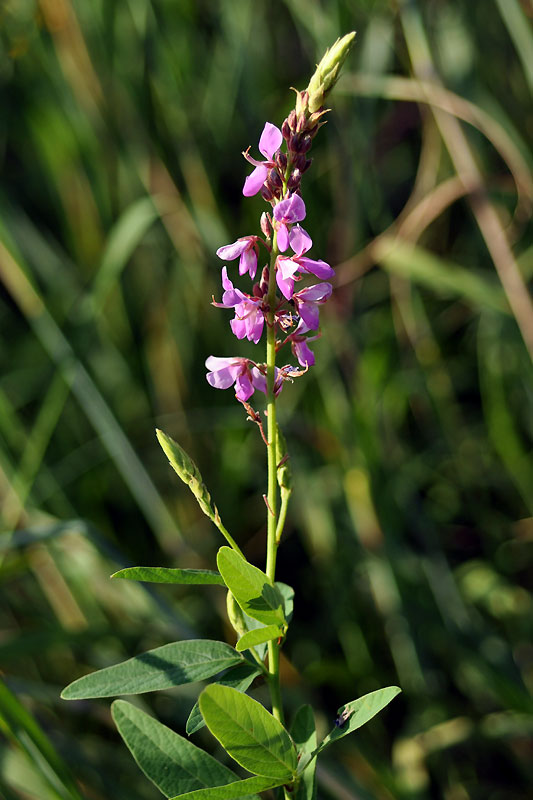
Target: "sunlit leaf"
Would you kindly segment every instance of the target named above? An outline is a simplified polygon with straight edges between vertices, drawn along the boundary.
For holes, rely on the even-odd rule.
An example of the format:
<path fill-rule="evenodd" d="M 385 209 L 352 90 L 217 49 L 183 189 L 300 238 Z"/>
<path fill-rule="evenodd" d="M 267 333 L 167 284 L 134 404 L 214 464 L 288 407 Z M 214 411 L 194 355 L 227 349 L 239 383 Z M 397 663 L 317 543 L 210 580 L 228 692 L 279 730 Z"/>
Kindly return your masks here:
<path fill-rule="evenodd" d="M 150 567 L 136 566 L 138 567 L 125 568 L 114 573 L 111 577 L 132 580 L 155 583 L 213 585 L 218 585 L 225 586 L 224 581 L 218 572 L 209 570 Z"/>
<path fill-rule="evenodd" d="M 230 800 L 234 798 L 242 797 L 252 791 L 264 791 L 282 785 L 283 781 L 266 777 L 254 777 L 249 778 L 222 786 L 196 791 L 174 797 L 172 800 Z"/>
<path fill-rule="evenodd" d="M 320 745 L 317 752 L 321 752 L 326 746 L 358 729 L 374 717 L 394 699 L 401 691 L 400 687 L 390 686 L 367 694 L 356 700 L 348 703 L 339 708 L 335 727 L 325 738 Z"/>
<path fill-rule="evenodd" d="M 289 735 L 280 722 L 259 703 L 246 695 L 228 687 L 214 684 L 205 688 L 199 698 L 200 709 L 208 728 L 235 761 L 251 772 L 268 777 L 279 778 L 284 782 L 292 781 L 297 765 L 297 754 Z"/>
<path fill-rule="evenodd" d="M 218 684 L 228 686 L 243 692 L 247 690 L 253 681 L 260 673 L 258 668 L 247 662 L 246 662 L 228 671 L 224 677 L 216 681 Z M 201 714 L 198 702 L 192 708 L 186 724 L 186 731 L 189 736 L 206 725 Z"/>
<path fill-rule="evenodd" d="M 250 616 L 266 625 L 282 626 L 285 621 L 283 610 L 283 598 L 280 592 L 263 572 L 248 562 L 232 549 L 224 546 L 218 551 L 217 562 L 221 574 L 226 584 L 242 609 Z"/>
<path fill-rule="evenodd" d="M 135 694 L 164 689 L 208 678 L 227 668 L 242 662 L 242 658 L 232 647 L 222 642 L 207 640 L 186 640 L 181 642 L 171 643 L 144 653 L 119 664 L 105 668 L 76 680 L 64 689 L 61 695 L 63 699 L 69 700 Z"/>

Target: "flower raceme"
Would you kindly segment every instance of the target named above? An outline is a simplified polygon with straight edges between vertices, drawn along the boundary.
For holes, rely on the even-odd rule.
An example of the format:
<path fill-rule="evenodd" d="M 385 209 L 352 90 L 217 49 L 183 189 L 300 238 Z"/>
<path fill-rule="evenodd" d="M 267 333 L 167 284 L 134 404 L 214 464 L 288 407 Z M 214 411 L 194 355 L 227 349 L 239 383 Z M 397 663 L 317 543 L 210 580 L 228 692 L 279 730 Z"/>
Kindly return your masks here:
<path fill-rule="evenodd" d="M 249 359 L 238 357 L 226 358 L 211 356 L 206 361 L 208 383 L 214 387 L 224 389 L 234 386 L 237 400 L 246 404 L 255 390 L 276 395 L 281 391 L 283 383 L 301 375 L 316 362 L 308 343 L 319 337 L 319 320 L 319 308 L 332 295 L 332 284 L 324 281 L 334 276 L 334 270 L 324 261 L 310 258 L 306 255 L 313 245 L 312 239 L 300 224 L 306 218 L 306 207 L 300 193 L 301 177 L 312 162 L 307 155 L 325 110 L 309 111 L 305 103 L 305 93 L 298 93 L 296 110 L 292 110 L 280 128 L 267 121 L 261 134 L 258 147 L 265 160 L 259 161 L 249 155 L 250 147 L 242 155 L 255 168 L 244 181 L 243 196 L 250 197 L 259 193 L 271 207 L 270 212 L 261 214 L 260 228 L 264 238 L 257 235 L 245 236 L 230 244 L 222 246 L 215 252 L 220 259 L 230 261 L 239 260 L 239 276 L 249 275 L 254 281 L 259 264 L 260 244 L 270 253 L 270 264 L 263 266 L 260 282 L 254 283 L 251 293 L 244 292 L 231 281 L 226 265 L 222 270 L 222 301 L 212 303 L 216 307 L 234 310 L 235 316 L 229 323 L 235 337 L 258 344 L 267 329 L 276 352 L 288 343 L 301 369 L 288 365 L 278 368 L 270 361 L 270 366 L 259 365 Z M 295 293 L 295 283 L 309 276 L 317 278 L 322 282 L 304 286 Z M 268 389 L 268 374 L 272 383 Z"/>

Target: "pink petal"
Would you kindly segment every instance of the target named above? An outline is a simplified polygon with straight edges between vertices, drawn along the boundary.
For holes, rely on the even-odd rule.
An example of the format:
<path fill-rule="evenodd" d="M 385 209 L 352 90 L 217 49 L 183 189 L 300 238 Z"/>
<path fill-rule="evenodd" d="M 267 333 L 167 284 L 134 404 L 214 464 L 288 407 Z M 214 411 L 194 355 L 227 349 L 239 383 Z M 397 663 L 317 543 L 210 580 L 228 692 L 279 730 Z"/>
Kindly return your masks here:
<path fill-rule="evenodd" d="M 216 255 L 223 260 L 233 260 L 240 256 L 245 249 L 249 246 L 249 240 L 243 239 L 228 245 L 220 247 L 216 252 Z"/>
<path fill-rule="evenodd" d="M 289 300 L 292 298 L 294 290 L 294 278 L 289 278 L 285 279 L 279 269 L 276 273 L 276 278 L 277 284 L 280 290 L 286 299 Z"/>
<path fill-rule="evenodd" d="M 305 218 L 306 214 L 306 210 L 304 202 L 300 196 L 296 194 L 291 194 L 291 195 L 278 203 L 274 208 L 274 218 L 279 221 L 284 220 L 289 223 L 299 222 Z"/>
<path fill-rule="evenodd" d="M 284 280 L 285 280 L 293 276 L 300 267 L 298 262 L 290 258 L 281 256 L 277 259 L 276 263 L 278 275 L 280 272 Z"/>
<path fill-rule="evenodd" d="M 230 368 L 226 368 L 207 373 L 206 377 L 209 384 L 215 388 L 222 389 L 226 389 L 233 385 L 235 379 Z"/>
<path fill-rule="evenodd" d="M 236 391 L 235 393 L 237 398 L 242 401 L 246 402 L 253 393 L 254 389 L 249 375 L 246 371 L 244 374 L 238 376 L 235 383 Z"/>
<path fill-rule="evenodd" d="M 242 192 L 244 196 L 251 197 L 258 193 L 262 187 L 268 175 L 268 167 L 261 165 L 255 168 L 254 170 L 245 180 Z"/>
<path fill-rule="evenodd" d="M 256 389 L 266 394 L 267 392 L 267 385 L 266 376 L 256 367 L 252 367 L 252 381 L 255 388 Z"/>
<path fill-rule="evenodd" d="M 301 341 L 292 341 L 292 349 L 302 367 L 311 366 L 315 365 L 315 357 L 313 353 L 310 349 L 305 340 Z"/>
<path fill-rule="evenodd" d="M 244 250 L 241 256 L 239 264 L 239 274 L 243 275 L 247 272 L 249 273 L 252 280 L 255 278 L 257 267 L 257 253 L 253 247 L 249 247 L 248 249 Z"/>
<path fill-rule="evenodd" d="M 325 262 L 321 260 L 316 261 L 302 256 L 299 260 L 301 267 L 307 271 L 313 274 L 317 277 L 323 279 L 329 278 L 335 275 L 334 270 Z"/>
<path fill-rule="evenodd" d="M 216 371 L 233 365 L 241 359 L 235 358 L 229 358 L 210 356 L 206 359 L 205 364 L 206 368 L 211 371 Z"/>
<path fill-rule="evenodd" d="M 281 252 L 285 252 L 289 245 L 289 234 L 287 226 L 284 222 L 281 222 L 278 229 L 277 234 L 277 243 L 278 247 Z"/>
<path fill-rule="evenodd" d="M 259 151 L 270 161 L 272 161 L 274 155 L 281 146 L 283 139 L 281 131 L 278 127 L 268 122 L 267 121 L 264 128 L 259 141 Z"/>
<path fill-rule="evenodd" d="M 305 323 L 309 330 L 316 330 L 319 326 L 319 311 L 317 305 L 313 303 L 298 303 L 298 313 Z"/>
<path fill-rule="evenodd" d="M 332 293 L 332 285 L 328 283 L 321 283 L 306 287 L 298 292 L 294 298 L 304 302 L 324 302 L 329 298 Z"/>
<path fill-rule="evenodd" d="M 230 325 L 231 329 L 235 336 L 239 339 L 243 339 L 246 335 L 246 321 L 236 317 L 230 321 Z"/>
<path fill-rule="evenodd" d="M 312 241 L 308 233 L 298 224 L 292 228 L 290 235 L 290 245 L 293 250 L 299 257 L 310 249 L 312 245 Z"/>

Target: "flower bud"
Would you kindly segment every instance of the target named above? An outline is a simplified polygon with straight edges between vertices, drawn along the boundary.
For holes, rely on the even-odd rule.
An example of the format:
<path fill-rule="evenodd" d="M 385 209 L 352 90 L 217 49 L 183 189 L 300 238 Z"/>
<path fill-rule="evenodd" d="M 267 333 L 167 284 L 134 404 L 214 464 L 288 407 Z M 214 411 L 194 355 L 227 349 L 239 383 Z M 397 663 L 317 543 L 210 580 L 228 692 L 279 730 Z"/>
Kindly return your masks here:
<path fill-rule="evenodd" d="M 273 199 L 274 195 L 266 185 L 263 185 L 262 189 L 261 190 L 261 195 L 264 200 L 268 202 L 269 202 Z"/>
<path fill-rule="evenodd" d="M 291 191 L 295 191 L 299 187 L 301 179 L 301 173 L 298 169 L 292 170 L 292 172 L 287 183 L 287 188 Z"/>
<path fill-rule="evenodd" d="M 228 591 L 226 605 L 228 618 L 233 628 L 240 638 L 245 633 L 247 629 L 246 627 L 242 610 L 235 599 L 231 591 Z"/>
<path fill-rule="evenodd" d="M 307 89 L 309 97 L 307 106 L 308 110 L 311 114 L 322 108 L 327 94 L 333 87 L 337 81 L 340 69 L 346 58 L 355 38 L 355 32 L 352 32 L 337 40 L 332 47 L 328 49 L 318 65 L 314 74 L 311 79 Z"/>
<path fill-rule="evenodd" d="M 306 156 L 302 153 L 296 153 L 292 160 L 292 166 L 296 169 L 300 170 L 302 173 L 306 160 Z"/>
<path fill-rule="evenodd" d="M 262 271 L 260 283 L 260 287 L 264 295 L 268 292 L 269 278 L 269 270 L 268 266 L 265 266 Z"/>
<path fill-rule="evenodd" d="M 307 118 L 304 112 L 302 112 L 298 117 L 296 128 L 296 132 L 299 133 L 305 130 L 307 125 Z"/>
<path fill-rule="evenodd" d="M 288 120 L 287 118 L 283 123 L 281 128 L 282 134 L 285 140 L 288 140 L 291 134 L 291 129 Z"/>
<path fill-rule="evenodd" d="M 283 184 L 283 183 L 282 179 L 277 170 L 272 170 L 270 174 L 269 179 L 274 187 L 278 188 L 282 188 Z"/>
<path fill-rule="evenodd" d="M 276 163 L 278 167 L 281 172 L 284 172 L 287 166 L 287 158 L 286 154 L 282 152 L 278 152 L 276 156 Z"/>
<path fill-rule="evenodd" d="M 267 239 L 270 239 L 272 230 L 270 220 L 268 215 L 266 212 L 262 212 L 260 220 L 260 227 L 262 232 Z"/>
<path fill-rule="evenodd" d="M 287 121 L 290 131 L 294 132 L 296 130 L 297 116 L 296 112 L 293 108 L 289 114 L 286 121 Z"/>
<path fill-rule="evenodd" d="M 301 92 L 297 92 L 297 96 L 295 112 L 296 118 L 302 114 L 306 114 L 309 96 L 307 91 L 303 91 Z M 295 126 L 293 126 L 293 130 L 295 130 Z"/>

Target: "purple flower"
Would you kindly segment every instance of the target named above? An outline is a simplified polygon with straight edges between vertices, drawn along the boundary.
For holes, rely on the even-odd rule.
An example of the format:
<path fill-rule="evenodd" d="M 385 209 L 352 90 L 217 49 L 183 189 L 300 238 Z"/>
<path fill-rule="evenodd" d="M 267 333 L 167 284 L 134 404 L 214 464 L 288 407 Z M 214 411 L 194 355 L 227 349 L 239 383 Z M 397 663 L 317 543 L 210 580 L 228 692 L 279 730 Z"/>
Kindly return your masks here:
<path fill-rule="evenodd" d="M 306 325 L 308 330 L 316 330 L 319 325 L 319 312 L 318 305 L 325 303 L 332 293 L 332 285 L 325 282 L 321 284 L 316 284 L 305 288 L 292 295 L 292 300 L 301 319 Z"/>
<path fill-rule="evenodd" d="M 284 381 L 289 380 L 302 374 L 300 371 L 290 365 L 286 365 L 280 368 L 275 367 L 274 392 L 277 397 L 282 390 Z M 255 388 L 264 393 L 267 394 L 267 381 L 266 374 L 255 365 L 252 369 L 252 379 Z"/>
<path fill-rule="evenodd" d="M 222 284 L 225 291 L 222 298 L 222 303 L 212 302 L 215 306 L 223 308 L 235 308 L 235 317 L 230 323 L 234 335 L 239 339 L 247 338 L 257 344 L 261 337 L 264 324 L 263 297 L 253 297 L 235 288 L 227 275 L 227 267 L 222 268 Z"/>
<path fill-rule="evenodd" d="M 222 389 L 226 389 L 235 384 L 236 389 L 235 393 L 238 400 L 245 402 L 250 398 L 254 391 L 251 372 L 251 363 L 248 359 L 239 357 L 227 358 L 211 356 L 206 359 L 205 366 L 209 370 L 206 376 L 208 383 L 215 388 Z"/>
<path fill-rule="evenodd" d="M 292 194 L 278 203 L 274 208 L 274 219 L 278 222 L 277 233 L 277 241 L 278 247 L 281 252 L 285 252 L 289 245 L 289 230 L 288 225 L 302 221 L 306 215 L 306 210 L 304 202 L 300 196 L 296 194 Z"/>
<path fill-rule="evenodd" d="M 303 256 L 312 247 L 312 240 L 304 229 L 299 225 L 295 225 L 290 232 L 290 244 L 295 253 L 293 257 L 278 256 L 276 263 L 276 278 L 278 286 L 285 298 L 289 300 L 293 297 L 295 275 L 298 270 L 314 274 L 317 278 L 324 279 L 331 277 L 335 274 L 333 269 L 325 262 L 321 260 L 313 260 Z"/>
<path fill-rule="evenodd" d="M 240 256 L 239 267 L 239 274 L 243 275 L 248 272 L 253 281 L 256 274 L 257 268 L 258 246 L 259 237 L 254 235 L 243 237 L 231 244 L 219 248 L 216 252 L 217 256 L 223 260 L 234 260 Z"/>
<path fill-rule="evenodd" d="M 291 348 L 299 363 L 302 367 L 307 368 L 315 365 L 315 358 L 314 354 L 308 346 L 308 342 L 318 339 L 320 335 L 309 337 L 303 335 L 310 330 L 302 318 L 295 332 L 291 334 L 287 337 L 287 341 L 291 341 Z"/>
<path fill-rule="evenodd" d="M 267 121 L 264 128 L 259 141 L 259 150 L 267 160 L 261 162 L 248 155 L 249 147 L 243 154 L 247 161 L 254 165 L 255 169 L 246 179 L 243 188 L 243 195 L 249 197 L 258 193 L 261 189 L 267 177 L 269 172 L 275 165 L 273 160 L 274 156 L 281 146 L 283 139 L 280 129 Z"/>

